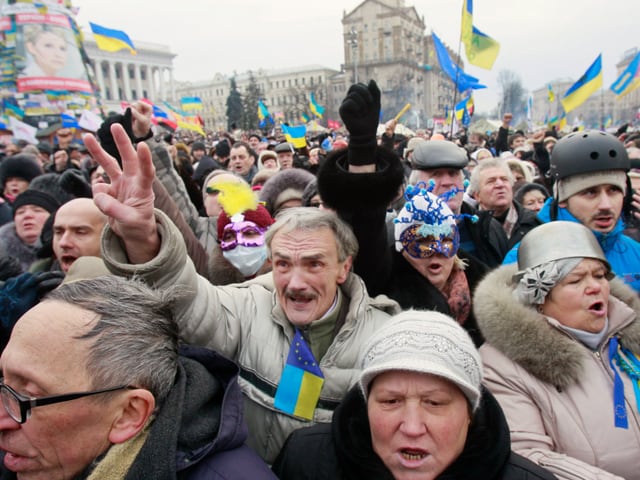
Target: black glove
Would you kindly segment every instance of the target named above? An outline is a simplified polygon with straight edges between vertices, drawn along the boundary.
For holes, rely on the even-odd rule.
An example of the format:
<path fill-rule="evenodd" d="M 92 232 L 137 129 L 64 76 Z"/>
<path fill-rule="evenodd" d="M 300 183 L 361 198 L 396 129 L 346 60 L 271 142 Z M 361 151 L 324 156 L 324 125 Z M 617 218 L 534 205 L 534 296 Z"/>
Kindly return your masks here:
<path fill-rule="evenodd" d="M 110 130 L 110 126 L 115 123 L 121 124 L 124 128 L 128 136 L 133 144 L 134 138 L 132 127 L 132 116 L 130 108 L 127 108 L 124 115 L 117 114 L 109 116 L 100 126 L 96 133 L 102 147 L 106 152 L 117 160 L 121 166 L 121 158 L 116 146 L 113 136 Z"/>
<path fill-rule="evenodd" d="M 57 288 L 61 284 L 65 277 L 65 273 L 61 271 L 49 271 L 45 272 L 42 272 L 35 274 L 36 278 L 36 290 L 39 301 L 47 294 L 51 291 Z"/>
<path fill-rule="evenodd" d="M 376 137 L 381 107 L 380 98 L 380 91 L 374 80 L 370 80 L 368 86 L 360 83 L 351 86 L 339 109 L 340 115 L 350 135 L 349 144 L 349 163 L 353 165 L 362 165 L 374 163 L 375 148 L 377 144 Z"/>
<path fill-rule="evenodd" d="M 92 198 L 92 193 L 91 186 L 81 170 L 75 169 L 68 169 L 60 175 L 59 182 L 60 187 L 76 198 Z"/>
<path fill-rule="evenodd" d="M 0 290 L 0 323 L 1 327 L 8 337 L 16 321 L 28 310 L 32 307 L 37 304 L 38 299 L 36 275 L 27 272 L 6 281 Z"/>
<path fill-rule="evenodd" d="M 132 128 L 132 117 L 131 108 L 127 108 L 123 116 L 118 114 L 110 116 L 104 121 L 96 133 L 102 147 L 106 151 L 117 160 L 121 166 L 121 158 L 110 130 L 110 126 L 115 123 L 121 124 L 124 128 L 133 145 L 134 144 L 148 139 L 153 136 L 153 132 L 150 130 L 144 137 L 136 138 L 134 135 Z"/>

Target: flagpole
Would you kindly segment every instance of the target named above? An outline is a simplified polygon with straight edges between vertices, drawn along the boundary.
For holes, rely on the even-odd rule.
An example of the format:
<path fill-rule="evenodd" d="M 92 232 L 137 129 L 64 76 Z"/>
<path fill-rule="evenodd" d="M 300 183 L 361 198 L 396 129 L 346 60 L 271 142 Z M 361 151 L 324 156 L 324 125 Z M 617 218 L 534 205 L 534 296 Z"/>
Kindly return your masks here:
<path fill-rule="evenodd" d="M 459 40 L 457 59 L 457 63 L 458 67 L 456 70 L 456 78 L 454 86 L 454 91 L 453 102 L 451 106 L 452 117 L 451 124 L 449 132 L 449 140 L 453 141 L 453 122 L 457 120 L 455 109 L 457 103 L 458 83 L 461 68 L 460 67 L 461 52 L 462 40 L 462 30 Z"/>
<path fill-rule="evenodd" d="M 605 89 L 601 88 L 601 130 L 605 132 L 605 120 L 604 101 L 604 90 Z"/>

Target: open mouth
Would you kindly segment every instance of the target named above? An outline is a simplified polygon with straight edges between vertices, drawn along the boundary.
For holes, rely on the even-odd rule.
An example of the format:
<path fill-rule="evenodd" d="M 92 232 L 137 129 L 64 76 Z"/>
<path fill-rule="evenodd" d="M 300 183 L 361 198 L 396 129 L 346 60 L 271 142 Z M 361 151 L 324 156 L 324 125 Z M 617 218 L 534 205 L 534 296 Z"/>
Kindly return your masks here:
<path fill-rule="evenodd" d="M 77 258 L 76 256 L 68 255 L 63 255 L 62 257 L 61 255 L 60 261 L 61 265 L 66 266 L 70 266 Z"/>
<path fill-rule="evenodd" d="M 606 306 L 604 302 L 602 301 L 596 301 L 590 305 L 588 309 L 589 311 L 598 315 L 602 315 L 606 314 Z"/>
<path fill-rule="evenodd" d="M 430 273 L 435 274 L 441 272 L 442 268 L 443 268 L 441 264 L 437 263 L 433 263 L 429 265 L 428 269 Z"/>
<path fill-rule="evenodd" d="M 287 297 L 289 301 L 297 305 L 306 305 L 310 303 L 313 299 L 313 297 L 308 295 L 294 294 L 288 294 Z"/>
<path fill-rule="evenodd" d="M 594 220 L 598 226 L 606 226 L 610 225 L 613 221 L 613 217 L 609 216 L 600 216 L 602 217 L 598 217 L 594 218 Z"/>
<path fill-rule="evenodd" d="M 426 457 L 427 453 L 421 450 L 407 449 L 402 449 L 400 452 L 403 458 L 407 460 L 414 461 L 420 460 Z"/>

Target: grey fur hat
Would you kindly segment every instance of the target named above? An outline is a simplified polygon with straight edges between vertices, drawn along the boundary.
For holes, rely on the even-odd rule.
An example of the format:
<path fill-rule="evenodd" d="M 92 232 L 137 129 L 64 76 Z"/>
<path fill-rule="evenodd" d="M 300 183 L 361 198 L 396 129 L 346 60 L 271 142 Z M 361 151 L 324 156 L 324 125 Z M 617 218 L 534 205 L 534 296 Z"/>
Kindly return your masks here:
<path fill-rule="evenodd" d="M 260 200 L 265 202 L 265 206 L 274 219 L 284 202 L 294 199 L 299 199 L 302 205 L 303 193 L 308 184 L 314 180 L 316 176 L 305 170 L 297 168 L 282 170 L 265 182 L 260 192 Z"/>

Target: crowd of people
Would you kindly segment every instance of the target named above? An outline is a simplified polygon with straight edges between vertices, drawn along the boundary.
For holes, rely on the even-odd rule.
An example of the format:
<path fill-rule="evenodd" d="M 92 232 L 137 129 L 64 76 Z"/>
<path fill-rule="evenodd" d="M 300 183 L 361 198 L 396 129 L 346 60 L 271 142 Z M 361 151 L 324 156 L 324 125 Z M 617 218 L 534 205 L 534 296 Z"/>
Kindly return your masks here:
<path fill-rule="evenodd" d="M 374 80 L 351 86 L 339 109 L 345 130 L 307 139 L 308 146 L 300 150 L 277 133 L 229 132 L 198 137 L 191 132 L 160 133 L 151 127 L 151 106 L 141 102 L 107 118 L 95 134 L 74 135 L 68 128 L 58 130 L 55 145 L 7 145 L 0 166 L 0 452 L 0 478 L 101 479 L 175 478 L 390 479 L 634 479 L 640 471 L 640 247 L 638 230 L 640 199 L 633 186 L 640 135 L 628 127 L 614 134 L 594 130 L 521 132 L 512 127 L 509 113 L 494 135 L 465 131 L 453 138 L 424 130 L 409 138 L 395 134 L 395 119 L 378 135 L 381 94 Z"/>

